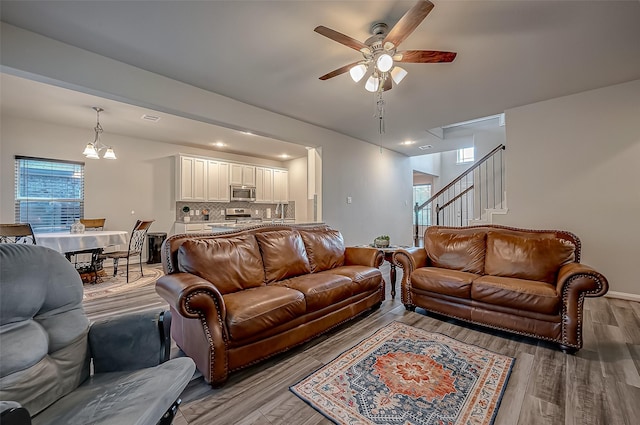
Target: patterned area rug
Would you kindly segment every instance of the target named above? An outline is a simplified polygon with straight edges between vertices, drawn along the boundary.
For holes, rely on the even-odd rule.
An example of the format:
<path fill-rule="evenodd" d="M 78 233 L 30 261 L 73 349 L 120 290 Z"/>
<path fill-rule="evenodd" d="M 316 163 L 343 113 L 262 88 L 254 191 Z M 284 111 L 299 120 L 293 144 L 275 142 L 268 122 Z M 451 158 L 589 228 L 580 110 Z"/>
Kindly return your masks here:
<path fill-rule="evenodd" d="M 129 283 L 126 282 L 126 266 L 118 266 L 118 276 L 113 277 L 113 268 L 104 268 L 96 284 L 86 283 L 83 284 L 84 292 L 83 299 L 95 299 L 120 293 L 141 287 L 146 285 L 155 284 L 156 280 L 164 274 L 161 268 L 157 267 L 143 265 L 143 276 L 140 275 L 139 264 L 135 264 L 130 268 Z"/>
<path fill-rule="evenodd" d="M 492 424 L 494 419 L 515 359 L 492 352 L 476 346 L 466 344 L 441 334 L 429 332 L 397 322 L 392 322 L 289 389 L 336 424 L 458 425 L 465 424 Z"/>

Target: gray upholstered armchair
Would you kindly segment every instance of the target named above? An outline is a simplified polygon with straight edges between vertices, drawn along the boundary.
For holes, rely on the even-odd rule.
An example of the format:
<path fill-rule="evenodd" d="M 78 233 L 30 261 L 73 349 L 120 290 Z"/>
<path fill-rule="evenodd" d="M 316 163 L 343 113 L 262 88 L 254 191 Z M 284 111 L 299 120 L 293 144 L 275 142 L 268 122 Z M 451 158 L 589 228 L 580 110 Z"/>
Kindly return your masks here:
<path fill-rule="evenodd" d="M 170 316 L 168 312 L 136 313 L 90 324 L 82 308 L 82 282 L 74 267 L 58 252 L 40 246 L 19 244 L 1 244 L 0 249 L 0 413 L 1 424 L 17 423 L 80 425 L 97 424 L 170 424 L 177 407 L 178 397 L 194 373 L 194 362 L 187 357 L 168 360 L 170 347 Z"/>

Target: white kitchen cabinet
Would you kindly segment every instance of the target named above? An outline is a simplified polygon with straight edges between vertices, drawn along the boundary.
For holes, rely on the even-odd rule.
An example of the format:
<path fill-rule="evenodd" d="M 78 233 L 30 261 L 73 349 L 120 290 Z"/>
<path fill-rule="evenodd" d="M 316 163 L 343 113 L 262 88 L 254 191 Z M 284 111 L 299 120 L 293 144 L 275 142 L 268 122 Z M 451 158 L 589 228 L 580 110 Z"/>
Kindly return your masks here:
<path fill-rule="evenodd" d="M 183 201 L 205 201 L 206 199 L 207 159 L 184 156 L 179 156 L 178 161 L 179 173 L 178 171 L 179 180 L 177 186 L 178 190 L 177 199 Z"/>
<path fill-rule="evenodd" d="M 273 203 L 273 174 L 274 170 L 270 168 L 260 167 L 256 167 L 255 173 L 256 199 L 256 203 Z"/>
<path fill-rule="evenodd" d="M 226 162 L 215 160 L 207 160 L 207 201 L 229 202 L 230 198 L 230 193 L 229 172 L 230 164 Z"/>
<path fill-rule="evenodd" d="M 230 185 L 237 185 L 256 186 L 256 179 L 255 175 L 256 167 L 254 166 L 242 164 L 233 164 L 232 162 L 230 173 Z"/>
<path fill-rule="evenodd" d="M 273 172 L 273 202 L 278 203 L 288 203 L 288 170 L 282 170 L 274 169 Z"/>

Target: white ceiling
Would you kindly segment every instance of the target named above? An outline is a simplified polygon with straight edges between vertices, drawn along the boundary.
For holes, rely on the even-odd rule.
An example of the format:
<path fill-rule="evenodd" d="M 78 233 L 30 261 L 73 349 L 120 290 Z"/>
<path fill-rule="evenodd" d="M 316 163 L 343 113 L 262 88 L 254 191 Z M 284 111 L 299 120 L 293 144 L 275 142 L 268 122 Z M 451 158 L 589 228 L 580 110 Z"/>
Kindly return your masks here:
<path fill-rule="evenodd" d="M 317 77 L 360 58 L 359 53 L 312 31 L 320 24 L 362 41 L 368 38 L 371 24 L 381 21 L 393 26 L 415 1 L 246 1 L 1 1 L 2 21 L 85 49 L 262 108 L 286 115 L 409 155 L 425 154 L 417 146 L 434 143 L 426 129 L 496 114 L 513 107 L 640 78 L 640 1 L 627 1 L 443 1 L 434 1 L 435 9 L 401 45 L 401 49 L 423 49 L 455 51 L 459 56 L 451 64 L 406 64 L 408 75 L 400 86 L 386 93 L 386 133 L 379 137 L 374 116 L 374 97 L 345 74 L 323 82 Z M 174 129 L 176 138 L 191 125 L 179 120 Z M 413 146 L 399 146 L 405 139 L 418 141 Z M 86 127 L 89 113 L 80 118 Z"/>
<path fill-rule="evenodd" d="M 6 74 L 0 74 L 2 115 L 26 118 L 33 120 L 82 128 L 87 130 L 87 142 L 92 141 L 96 122 L 96 112 L 91 108 L 95 105 L 104 109 L 100 116 L 100 123 L 104 130 L 101 141 L 109 145 L 109 134 L 114 134 L 212 150 L 252 156 L 281 161 L 307 156 L 307 149 L 303 146 L 257 135 L 243 133 L 239 131 L 147 109 L 62 88 Z M 161 118 L 156 123 L 141 119 L 144 114 Z M 222 142 L 222 148 L 215 145 Z"/>

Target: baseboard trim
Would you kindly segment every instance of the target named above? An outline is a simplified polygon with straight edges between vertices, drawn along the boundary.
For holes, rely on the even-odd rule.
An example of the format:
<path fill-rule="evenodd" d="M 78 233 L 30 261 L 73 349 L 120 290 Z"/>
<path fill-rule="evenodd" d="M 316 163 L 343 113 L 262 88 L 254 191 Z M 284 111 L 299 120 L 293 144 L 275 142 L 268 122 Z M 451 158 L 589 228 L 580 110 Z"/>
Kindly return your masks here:
<path fill-rule="evenodd" d="M 605 297 L 626 300 L 631 301 L 640 302 L 640 295 L 621 292 L 613 291 L 608 291 L 605 295 Z"/>

